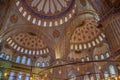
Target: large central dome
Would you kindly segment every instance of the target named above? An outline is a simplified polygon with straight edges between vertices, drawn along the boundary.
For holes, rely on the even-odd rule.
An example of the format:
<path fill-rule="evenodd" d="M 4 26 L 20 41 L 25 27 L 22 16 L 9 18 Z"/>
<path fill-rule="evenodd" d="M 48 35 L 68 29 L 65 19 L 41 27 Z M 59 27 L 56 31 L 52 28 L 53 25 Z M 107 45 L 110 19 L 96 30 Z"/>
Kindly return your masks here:
<path fill-rule="evenodd" d="M 34 0 L 30 2 L 27 2 L 28 5 L 32 7 L 40 13 L 44 15 L 44 14 L 47 15 L 51 15 L 60 14 L 62 10 L 64 12 L 71 4 L 72 0 Z M 26 1 L 27 1 L 28 0 L 26 0 Z"/>
<path fill-rule="evenodd" d="M 33 24 L 37 24 L 37 25 L 46 27 L 47 26 L 51 27 L 52 26 L 58 26 L 66 22 L 72 17 L 75 12 L 75 0 L 16 0 L 16 5 L 18 6 L 19 10 L 22 14 L 27 20 L 32 22 Z"/>

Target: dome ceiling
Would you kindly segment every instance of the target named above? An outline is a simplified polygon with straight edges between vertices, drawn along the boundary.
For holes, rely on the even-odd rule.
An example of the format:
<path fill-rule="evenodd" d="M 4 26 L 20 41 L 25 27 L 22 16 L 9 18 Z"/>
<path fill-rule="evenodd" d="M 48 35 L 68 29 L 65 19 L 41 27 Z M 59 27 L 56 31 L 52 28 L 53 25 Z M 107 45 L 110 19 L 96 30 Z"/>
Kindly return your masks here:
<path fill-rule="evenodd" d="M 10 46 L 14 49 L 23 53 L 33 55 L 41 55 L 49 53 L 49 50 L 47 46 L 42 39 L 34 34 L 30 33 L 18 33 L 20 34 L 13 35 L 13 36 L 8 38 L 7 41 Z"/>
<path fill-rule="evenodd" d="M 89 19 L 85 19 L 82 24 L 77 27 L 74 31 L 71 37 L 70 44 L 71 42 L 71 49 L 80 50 L 90 48 L 93 46 L 97 46 L 95 45 L 98 44 L 102 41 L 104 40 L 102 39 L 106 37 L 105 36 L 97 27 L 98 25 L 95 19 L 93 18 L 87 18 Z"/>
<path fill-rule="evenodd" d="M 95 27 L 98 25 L 94 19 L 88 19 L 86 20 L 82 23 L 84 25 L 82 26 L 78 26 L 75 30 L 72 36 L 71 43 L 84 43 L 89 41 L 93 39 L 95 39 L 93 38 L 100 34 L 100 30 Z"/>
<path fill-rule="evenodd" d="M 19 11 L 22 15 L 24 17 L 29 21 L 33 23 L 33 24 L 37 24 L 37 25 L 46 27 L 47 26 L 51 27 L 54 26 L 58 26 L 66 22 L 70 19 L 71 19 L 75 12 L 75 0 L 16 0 L 16 6 L 18 7 Z"/>

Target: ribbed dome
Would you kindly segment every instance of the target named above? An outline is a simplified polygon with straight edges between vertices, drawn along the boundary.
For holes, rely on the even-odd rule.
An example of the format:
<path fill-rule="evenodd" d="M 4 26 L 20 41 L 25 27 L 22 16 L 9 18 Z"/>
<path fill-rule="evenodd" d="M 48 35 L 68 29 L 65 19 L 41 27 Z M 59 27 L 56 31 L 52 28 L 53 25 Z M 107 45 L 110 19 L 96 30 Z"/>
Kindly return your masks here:
<path fill-rule="evenodd" d="M 69 3 L 72 1 L 70 0 L 33 0 L 33 2 L 32 0 L 30 4 L 28 3 L 30 6 L 35 8 L 38 12 L 46 14 L 52 14 L 50 15 L 57 13 L 61 13 L 61 11 L 66 9 L 69 5 Z"/>
<path fill-rule="evenodd" d="M 75 0 L 31 0 L 33 1 L 27 0 L 16 0 L 16 6 L 18 7 L 19 11 L 23 16 L 24 17 L 29 21 L 33 23 L 33 24 L 37 24 L 37 25 L 46 27 L 47 26 L 51 27 L 54 26 L 58 26 L 66 22 L 70 19 L 71 19 L 75 12 Z"/>

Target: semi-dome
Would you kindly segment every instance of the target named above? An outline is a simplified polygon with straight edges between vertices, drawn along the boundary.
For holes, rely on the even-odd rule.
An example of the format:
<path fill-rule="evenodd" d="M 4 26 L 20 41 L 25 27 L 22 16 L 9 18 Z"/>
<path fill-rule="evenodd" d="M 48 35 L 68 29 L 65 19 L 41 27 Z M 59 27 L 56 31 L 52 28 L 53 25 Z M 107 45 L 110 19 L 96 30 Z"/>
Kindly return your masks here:
<path fill-rule="evenodd" d="M 37 35 L 30 33 L 19 33 L 10 37 L 6 40 L 9 45 L 14 49 L 17 51 L 19 51 L 19 52 L 31 55 L 41 55 L 46 54 L 50 52 L 49 49 L 46 44 L 42 39 L 42 38 L 37 36 Z"/>
<path fill-rule="evenodd" d="M 80 50 L 81 50 L 93 47 L 94 46 L 95 46 L 101 42 L 102 42 L 105 37 L 104 33 L 102 33 L 100 29 L 97 28 L 98 24 L 96 20 L 93 18 L 86 18 L 88 19 L 84 19 L 81 24 L 76 27 L 71 37 L 70 43 L 71 45 L 71 49 Z"/>

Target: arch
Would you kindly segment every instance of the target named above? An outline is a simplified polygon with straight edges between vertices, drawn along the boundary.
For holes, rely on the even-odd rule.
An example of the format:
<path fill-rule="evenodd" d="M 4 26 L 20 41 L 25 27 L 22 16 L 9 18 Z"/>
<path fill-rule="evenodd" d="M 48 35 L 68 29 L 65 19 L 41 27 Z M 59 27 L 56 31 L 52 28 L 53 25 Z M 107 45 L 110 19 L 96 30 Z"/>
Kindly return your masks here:
<path fill-rule="evenodd" d="M 51 61 L 51 56 L 49 55 L 45 57 L 40 56 L 36 61 L 35 65 L 37 66 L 35 67 L 43 67 L 41 68 L 46 67 L 48 67 Z"/>
<path fill-rule="evenodd" d="M 104 55 L 104 59 L 105 57 L 106 52 L 109 52 L 109 45 L 106 43 L 101 43 L 101 45 L 95 47 L 93 53 L 94 55 L 98 55 L 99 57 L 99 59 L 101 59 L 101 55 Z M 103 59 L 103 56 L 102 57 Z"/>
<path fill-rule="evenodd" d="M 53 37 L 50 37 L 52 36 L 45 33 L 44 34 L 44 30 L 40 30 L 40 28 L 38 27 L 33 26 L 35 25 L 28 25 L 30 24 L 24 25 L 25 24 L 21 24 L 19 25 L 15 25 L 11 26 L 5 30 L 3 30 L 0 34 L 1 42 L 4 42 L 12 36 L 19 33 L 25 33 L 23 32 L 28 33 L 32 33 L 39 37 L 41 37 L 42 40 L 46 43 L 48 48 L 49 48 L 49 53 L 54 57 L 55 57 L 55 53 L 53 47 L 54 49 L 54 45 L 51 44 L 54 44 Z"/>
<path fill-rule="evenodd" d="M 17 56 L 16 61 L 16 63 L 20 63 L 21 59 L 21 57 L 19 56 Z"/>
<path fill-rule="evenodd" d="M 99 16 L 95 11 L 91 10 L 87 10 L 87 11 L 82 12 L 78 15 L 83 16 L 89 14 L 90 15 L 96 19 L 98 21 L 100 21 L 100 17 Z"/>
<path fill-rule="evenodd" d="M 1 38 L 0 36 L 1 40 L 1 42 L 5 41 L 7 38 L 15 34 L 17 34 L 23 32 L 30 32 L 36 34 L 39 38 L 42 34 L 42 40 L 43 38 L 44 42 L 46 42 L 46 44 L 50 44 L 54 43 L 51 39 L 53 38 L 49 36 L 51 35 L 47 36 L 47 34 L 45 34 L 42 30 L 41 32 L 40 28 L 36 27 L 33 25 L 12 25 L 14 26 L 9 26 L 11 27 L 7 28 L 7 30 L 3 30 L 0 34 Z M 50 42 L 51 43 L 48 42 L 49 40 Z M 49 46 L 51 45 L 47 45 Z"/>

